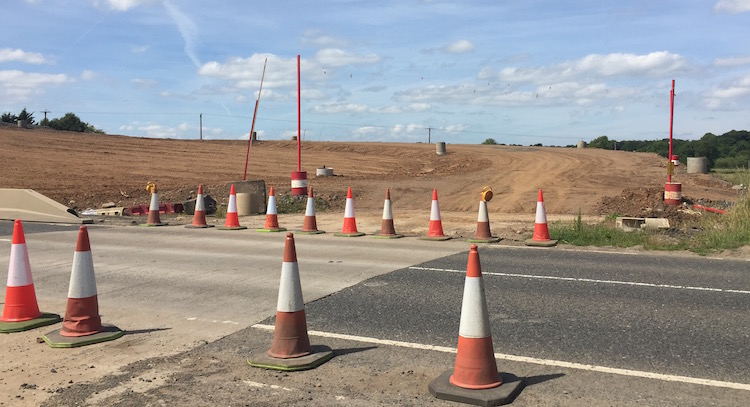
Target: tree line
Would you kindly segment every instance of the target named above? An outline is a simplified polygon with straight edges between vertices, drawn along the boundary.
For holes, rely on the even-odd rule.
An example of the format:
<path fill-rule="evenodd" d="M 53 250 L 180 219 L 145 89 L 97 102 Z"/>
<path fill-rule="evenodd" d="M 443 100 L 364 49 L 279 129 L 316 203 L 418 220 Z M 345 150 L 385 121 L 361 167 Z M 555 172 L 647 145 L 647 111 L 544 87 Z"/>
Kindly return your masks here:
<path fill-rule="evenodd" d="M 103 130 L 99 129 L 88 123 L 81 120 L 78 116 L 70 112 L 61 117 L 48 120 L 46 117 L 38 123 L 39 126 L 48 127 L 57 130 L 104 134 Z M 4 112 L 0 117 L 0 121 L 6 123 L 15 123 L 18 121 L 25 121 L 27 125 L 36 125 L 36 120 L 34 117 L 34 112 L 29 113 L 24 107 L 18 115 L 13 114 L 9 112 Z"/>
<path fill-rule="evenodd" d="M 748 168 L 750 157 L 750 132 L 743 130 L 733 130 L 718 136 L 708 132 L 698 140 L 687 140 L 673 139 L 673 155 L 678 155 L 681 162 L 685 163 L 688 157 L 707 157 L 710 167 L 721 168 Z M 598 148 L 611 150 L 615 149 L 619 150 L 656 153 L 666 158 L 669 150 L 669 139 L 660 140 L 624 141 L 611 140 L 604 135 L 593 139 L 587 146 L 591 148 Z"/>

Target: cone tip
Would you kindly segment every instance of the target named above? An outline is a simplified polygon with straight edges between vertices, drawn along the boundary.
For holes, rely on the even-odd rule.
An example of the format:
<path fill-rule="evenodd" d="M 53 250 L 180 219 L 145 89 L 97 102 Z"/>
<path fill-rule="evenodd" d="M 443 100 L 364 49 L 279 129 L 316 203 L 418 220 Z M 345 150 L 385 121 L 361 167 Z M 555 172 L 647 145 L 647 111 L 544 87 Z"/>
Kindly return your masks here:
<path fill-rule="evenodd" d="M 272 186 L 270 186 L 270 189 L 269 196 L 275 196 L 274 187 Z"/>
<path fill-rule="evenodd" d="M 25 238 L 21 219 L 16 219 L 14 222 L 14 227 L 12 239 L 12 244 L 24 244 L 25 242 Z"/>
<path fill-rule="evenodd" d="M 347 199 L 351 199 L 352 197 L 352 192 L 351 187 L 348 187 L 347 195 Z"/>
<path fill-rule="evenodd" d="M 286 237 L 288 239 L 293 239 L 293 233 L 291 232 L 287 232 Z"/>
<path fill-rule="evenodd" d="M 543 202 L 543 193 L 541 188 L 540 187 L 538 194 L 538 202 Z"/>
<path fill-rule="evenodd" d="M 79 232 L 75 252 L 83 252 L 90 251 L 90 245 L 87 228 L 84 224 L 79 228 Z"/>
<path fill-rule="evenodd" d="M 308 197 L 310 198 L 314 198 L 313 192 L 313 188 L 311 186 L 309 189 Z"/>
<path fill-rule="evenodd" d="M 436 187 L 434 190 L 433 188 L 433 196 L 432 200 L 438 200 Z"/>
<path fill-rule="evenodd" d="M 196 193 L 201 194 L 202 194 L 203 189 L 202 184 L 199 184 L 198 188 L 198 192 Z"/>
<path fill-rule="evenodd" d="M 283 262 L 291 263 L 296 263 L 297 261 L 295 244 L 292 232 L 288 232 L 286 236 L 285 247 L 283 258 Z"/>
<path fill-rule="evenodd" d="M 230 188 L 230 195 L 234 195 L 236 194 L 235 191 L 235 187 L 233 183 Z"/>
<path fill-rule="evenodd" d="M 467 266 L 467 272 L 466 277 L 482 277 L 480 261 L 479 263 L 478 247 L 476 244 L 472 244 L 470 248 L 469 258 Z"/>
<path fill-rule="evenodd" d="M 389 200 L 391 199 L 390 196 L 390 191 L 388 187 L 386 190 L 386 192 L 385 199 Z"/>

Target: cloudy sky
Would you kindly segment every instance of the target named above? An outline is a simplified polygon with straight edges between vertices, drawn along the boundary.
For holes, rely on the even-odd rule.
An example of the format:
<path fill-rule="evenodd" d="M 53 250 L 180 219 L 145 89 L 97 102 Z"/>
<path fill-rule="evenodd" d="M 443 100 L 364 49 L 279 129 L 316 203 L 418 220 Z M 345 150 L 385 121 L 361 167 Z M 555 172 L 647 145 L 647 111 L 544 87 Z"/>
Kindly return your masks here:
<path fill-rule="evenodd" d="M 490 137 L 502 143 L 564 145 L 605 135 L 614 140 L 668 138 L 671 79 L 676 80 L 674 135 L 681 139 L 697 139 L 707 132 L 718 134 L 734 129 L 750 129 L 750 0 L 513 1 L 371 0 L 265 1 L 143 0 L 3 0 L 0 39 L 0 111 L 16 113 L 26 106 L 38 118 L 56 118 L 70 111 L 109 134 L 198 139 L 202 112 L 204 139 L 247 139 L 265 60 L 267 64 L 255 128 L 261 139 L 286 139 L 297 134 L 297 55 L 301 55 L 301 129 L 303 140 L 334 140 L 428 142 L 428 130 L 433 142 L 478 143 Z"/>

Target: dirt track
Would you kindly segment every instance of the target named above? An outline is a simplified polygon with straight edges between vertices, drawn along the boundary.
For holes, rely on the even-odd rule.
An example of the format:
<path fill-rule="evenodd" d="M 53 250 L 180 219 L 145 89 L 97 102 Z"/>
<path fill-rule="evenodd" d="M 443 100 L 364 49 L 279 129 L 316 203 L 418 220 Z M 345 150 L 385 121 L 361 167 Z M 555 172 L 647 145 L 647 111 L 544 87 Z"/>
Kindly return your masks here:
<path fill-rule="evenodd" d="M 627 187 L 663 187 L 666 170 L 664 159 L 654 154 L 614 151 L 544 147 L 514 147 L 479 145 L 448 145 L 446 156 L 436 156 L 434 144 L 310 142 L 302 143 L 302 167 L 317 195 L 330 201 L 333 207 L 343 206 L 346 188 L 353 187 L 358 213 L 377 212 L 382 209 L 384 190 L 390 187 L 395 212 L 429 211 L 432 188 L 438 189 L 441 210 L 474 213 L 482 187 L 489 184 L 496 194 L 488 209 L 492 213 L 534 213 L 538 188 L 543 188 L 547 214 L 596 214 L 596 204 L 605 196 L 617 196 Z M 221 202 L 227 201 L 226 182 L 242 179 L 247 141 L 211 141 L 152 139 L 31 129 L 0 128 L 0 160 L 3 164 L 0 185 L 5 188 L 31 188 L 77 210 L 94 208 L 111 201 L 120 207 L 148 203 L 149 199 L 145 186 L 149 180 L 158 184 L 161 202 L 180 202 L 193 196 L 197 184 L 203 183 L 205 192 Z M 247 179 L 263 179 L 282 195 L 290 192 L 290 173 L 296 169 L 296 141 L 262 141 L 252 146 Z M 736 195 L 728 184 L 706 175 L 686 175 L 682 165 L 674 179 L 683 183 L 683 196 L 716 200 L 736 200 Z M 315 169 L 324 165 L 334 168 L 335 177 L 315 177 Z"/>

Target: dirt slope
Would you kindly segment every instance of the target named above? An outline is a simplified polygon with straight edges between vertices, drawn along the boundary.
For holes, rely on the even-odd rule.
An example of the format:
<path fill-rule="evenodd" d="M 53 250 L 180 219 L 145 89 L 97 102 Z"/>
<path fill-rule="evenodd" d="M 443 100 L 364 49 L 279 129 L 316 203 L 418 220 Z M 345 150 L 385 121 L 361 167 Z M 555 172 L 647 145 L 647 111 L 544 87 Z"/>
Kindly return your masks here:
<path fill-rule="evenodd" d="M 353 187 L 359 212 L 381 210 L 385 188 L 390 187 L 394 206 L 400 210 L 429 210 L 432 188 L 438 188 L 441 210 L 475 212 L 482 187 L 488 184 L 496 192 L 488 211 L 495 213 L 534 213 L 538 188 L 544 188 L 546 211 L 551 214 L 596 213 L 596 205 L 604 196 L 617 196 L 627 187 L 663 187 L 666 170 L 664 160 L 654 154 L 613 151 L 543 147 L 514 147 L 479 145 L 448 145 L 446 156 L 437 156 L 433 144 L 311 142 L 304 141 L 302 147 L 302 167 L 317 195 L 331 200 L 335 206 L 343 204 L 347 186 Z M 180 202 L 194 194 L 197 184 L 203 183 L 205 191 L 220 202 L 227 201 L 226 181 L 242 179 L 247 147 L 247 141 L 210 141 L 155 139 L 0 127 L 0 188 L 32 188 L 66 205 L 79 209 L 94 208 L 111 201 L 120 206 L 148 203 L 147 181 L 158 184 L 161 202 Z M 251 147 L 247 179 L 263 179 L 281 194 L 290 193 L 290 172 L 296 170 L 296 141 L 261 141 Z M 730 186 L 707 175 L 687 175 L 683 165 L 674 179 L 683 183 L 683 196 L 717 200 L 736 200 Z M 334 168 L 335 177 L 316 178 L 315 169 L 324 165 Z"/>

